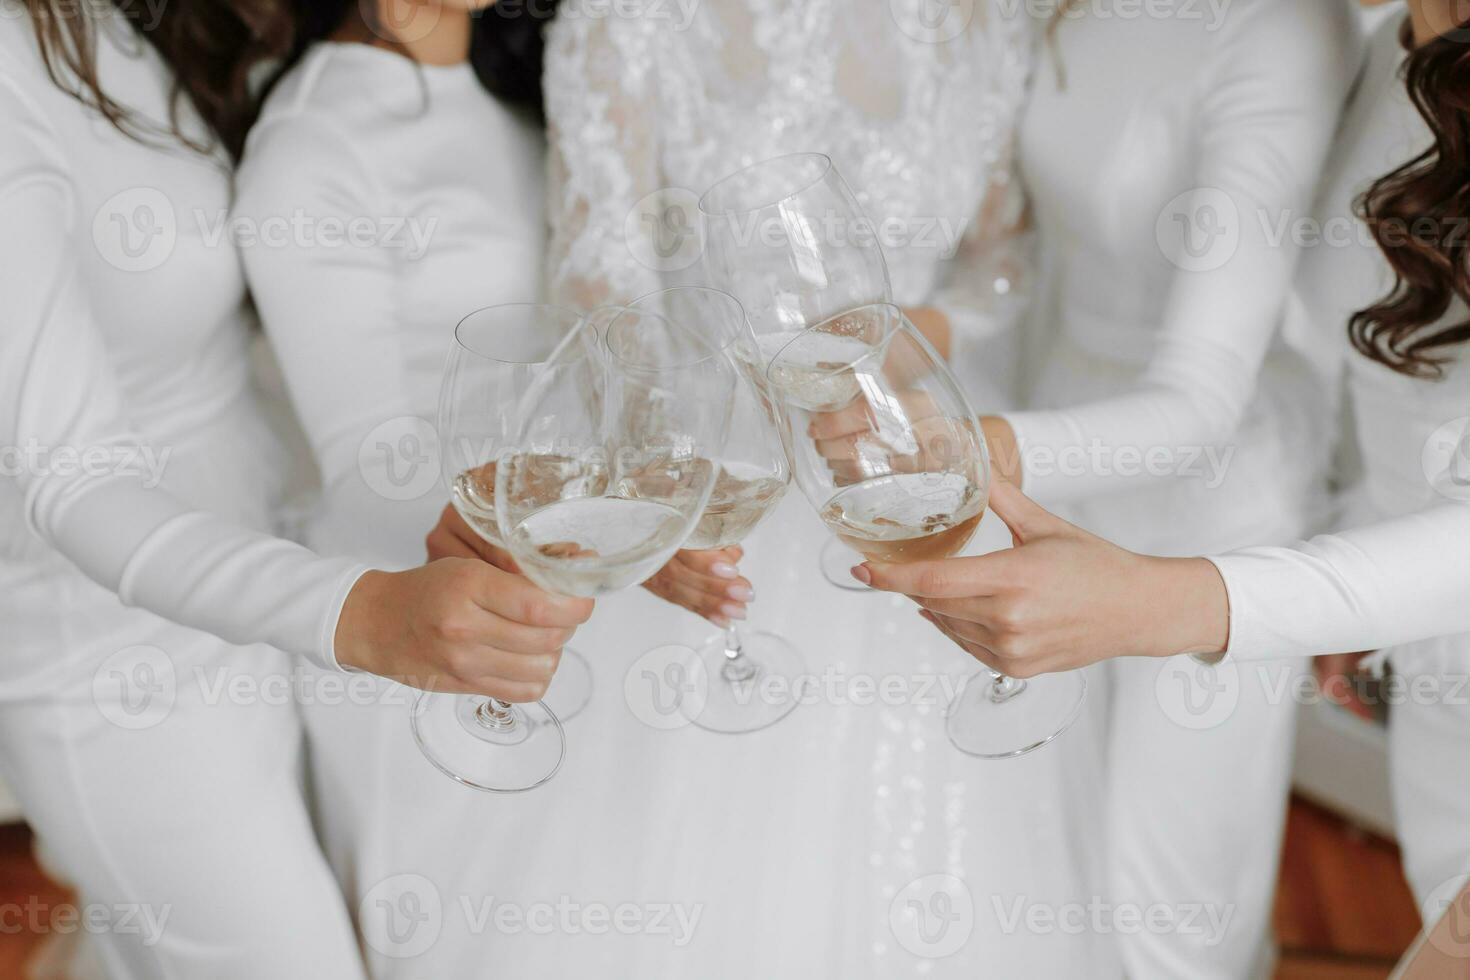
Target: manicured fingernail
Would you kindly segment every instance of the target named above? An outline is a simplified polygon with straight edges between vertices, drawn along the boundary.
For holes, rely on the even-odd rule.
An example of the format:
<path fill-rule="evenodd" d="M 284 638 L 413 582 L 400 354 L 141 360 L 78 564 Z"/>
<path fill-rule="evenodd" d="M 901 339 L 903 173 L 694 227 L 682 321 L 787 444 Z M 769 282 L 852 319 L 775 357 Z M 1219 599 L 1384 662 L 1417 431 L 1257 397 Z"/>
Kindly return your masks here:
<path fill-rule="evenodd" d="M 721 614 L 731 619 L 738 620 L 745 620 L 747 615 L 744 607 L 735 603 L 725 603 L 720 606 Z"/>
<path fill-rule="evenodd" d="M 723 629 L 728 628 L 730 624 L 729 620 L 722 616 L 717 615 L 709 617 L 710 622 L 717 627 Z"/>
<path fill-rule="evenodd" d="M 730 579 L 738 577 L 739 573 L 738 569 L 735 565 L 724 562 L 717 562 L 712 565 L 710 570 L 712 574 L 718 577 Z"/>
<path fill-rule="evenodd" d="M 868 568 L 864 565 L 857 565 L 850 570 L 853 577 L 864 585 L 871 585 L 872 577 Z"/>
<path fill-rule="evenodd" d="M 754 600 L 754 593 L 752 588 L 747 585 L 741 584 L 736 584 L 730 586 L 727 590 L 727 595 L 731 598 L 743 602 L 749 602 Z"/>

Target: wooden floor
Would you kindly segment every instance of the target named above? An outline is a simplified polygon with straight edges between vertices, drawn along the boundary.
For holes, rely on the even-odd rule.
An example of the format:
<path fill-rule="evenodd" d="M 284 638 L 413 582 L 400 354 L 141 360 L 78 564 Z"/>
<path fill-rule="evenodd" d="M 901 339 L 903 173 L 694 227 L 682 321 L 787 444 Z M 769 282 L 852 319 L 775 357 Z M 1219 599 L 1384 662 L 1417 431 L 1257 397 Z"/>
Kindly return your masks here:
<path fill-rule="evenodd" d="M 1275 913 L 1277 936 L 1282 954 L 1276 980 L 1384 980 L 1417 933 L 1418 919 L 1414 901 L 1399 869 L 1397 850 L 1392 844 L 1359 831 L 1334 816 L 1302 800 L 1294 800 L 1289 817 Z M 66 900 L 68 896 L 44 875 L 32 858 L 29 832 L 19 825 L 0 827 L 0 908 L 46 909 Z M 20 980 L 24 965 L 42 938 L 32 931 L 11 932 L 12 913 L 0 931 L 0 980 Z"/>

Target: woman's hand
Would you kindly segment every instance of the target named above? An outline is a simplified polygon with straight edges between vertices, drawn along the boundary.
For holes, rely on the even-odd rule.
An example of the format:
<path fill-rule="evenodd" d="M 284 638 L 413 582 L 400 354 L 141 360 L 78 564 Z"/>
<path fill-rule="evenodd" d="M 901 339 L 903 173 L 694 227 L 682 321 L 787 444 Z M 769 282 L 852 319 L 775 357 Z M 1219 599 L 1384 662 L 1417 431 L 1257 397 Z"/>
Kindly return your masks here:
<path fill-rule="evenodd" d="M 739 545 L 724 549 L 680 551 L 657 573 L 643 584 L 644 588 L 659 597 L 705 618 L 721 628 L 727 627 L 731 620 L 746 619 L 746 604 L 755 598 L 750 582 L 740 577 L 736 565 L 744 554 Z"/>
<path fill-rule="evenodd" d="M 1131 553 L 1053 516 L 1005 481 L 996 481 L 991 494 L 991 507 L 1011 529 L 1016 547 L 988 555 L 908 564 L 867 563 L 854 569 L 855 577 L 875 588 L 908 594 L 922 606 L 921 614 L 969 653 L 995 671 L 1020 678 L 1081 667 L 1105 659 L 1122 656 L 1169 656 L 1181 653 L 1219 653 L 1228 642 L 1228 602 L 1224 584 L 1213 564 L 1204 559 L 1163 559 Z"/>
<path fill-rule="evenodd" d="M 1014 430 L 1010 423 L 1000 416 L 982 416 L 980 422 L 990 454 L 993 471 L 999 479 L 1007 481 L 1018 488 L 1022 487 L 1024 474 L 1018 445 Z"/>
<path fill-rule="evenodd" d="M 517 703 L 539 700 L 545 694 L 566 643 L 591 614 L 594 605 L 591 599 L 564 597 L 545 592 L 524 578 L 477 559 L 445 558 L 405 572 L 368 571 L 357 581 L 346 600 L 334 634 L 338 663 L 417 687 L 442 692 L 486 695 Z"/>
<path fill-rule="evenodd" d="M 510 553 L 504 549 L 489 543 L 469 526 L 453 505 L 446 505 L 437 524 L 425 539 L 428 556 L 430 562 L 443 558 L 479 558 L 507 572 L 519 573 L 519 569 Z"/>

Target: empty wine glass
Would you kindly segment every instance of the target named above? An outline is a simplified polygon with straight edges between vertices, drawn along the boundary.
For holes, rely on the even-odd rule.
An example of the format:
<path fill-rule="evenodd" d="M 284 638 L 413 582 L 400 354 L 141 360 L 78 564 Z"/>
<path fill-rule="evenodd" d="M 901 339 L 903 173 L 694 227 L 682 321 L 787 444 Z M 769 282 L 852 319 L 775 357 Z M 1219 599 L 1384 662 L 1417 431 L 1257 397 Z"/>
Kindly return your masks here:
<path fill-rule="evenodd" d="M 572 338 L 583 356 L 598 357 L 596 340 L 577 313 L 551 306 L 511 303 L 474 311 L 457 324 L 441 387 L 439 422 L 442 467 L 455 509 L 478 535 L 495 547 L 505 548 L 496 519 L 495 492 L 496 459 L 516 435 L 516 408 L 554 350 Z M 511 705 L 484 697 L 425 691 L 417 695 L 411 715 L 412 729 L 422 751 L 437 768 L 465 785 L 491 792 L 517 792 L 539 785 L 557 771 L 565 749 L 559 721 L 573 716 L 588 703 L 593 685 L 587 659 L 567 647 L 544 701 L 529 705 Z"/>
<path fill-rule="evenodd" d="M 766 362 L 804 329 L 840 312 L 870 303 L 891 301 L 892 293 L 886 263 L 874 228 L 829 157 L 819 153 L 799 153 L 758 162 L 716 182 L 699 201 L 705 236 L 704 266 L 710 282 L 730 292 L 744 307 Z M 867 588 L 847 574 L 854 560 L 853 552 L 835 539 L 825 545 L 819 557 L 823 574 L 836 587 L 866 592 Z"/>
<path fill-rule="evenodd" d="M 719 475 L 702 517 L 682 547 L 697 550 L 726 548 L 742 542 L 782 499 L 792 477 L 782 417 L 775 409 L 766 389 L 764 366 L 739 301 L 727 293 L 704 287 L 676 287 L 649 294 L 631 303 L 607 325 L 604 342 L 613 360 L 636 372 L 647 352 L 637 336 L 641 313 L 654 312 L 724 354 L 741 373 L 732 395 L 730 433 L 720 456 L 711 460 Z M 798 704 L 805 667 L 799 651 L 784 637 L 767 631 L 746 632 L 735 621 L 699 647 L 697 656 L 705 682 L 699 705 L 690 707 L 688 718 L 701 728 L 724 733 L 743 733 L 765 728 L 789 714 Z"/>
<path fill-rule="evenodd" d="M 885 562 L 909 562 L 953 557 L 967 545 L 980 523 L 987 503 L 991 476 L 988 451 L 981 428 L 960 387 L 942 359 L 895 305 L 875 304 L 848 311 L 806 330 L 774 356 L 767 370 L 772 392 L 786 407 L 791 419 L 796 482 L 831 531 L 865 558 Z M 1076 672 L 1020 681 L 987 671 L 969 678 L 946 711 L 946 731 L 960 750 L 985 758 L 1005 758 L 1030 752 L 1060 735 L 1079 715 L 1086 681 Z"/>

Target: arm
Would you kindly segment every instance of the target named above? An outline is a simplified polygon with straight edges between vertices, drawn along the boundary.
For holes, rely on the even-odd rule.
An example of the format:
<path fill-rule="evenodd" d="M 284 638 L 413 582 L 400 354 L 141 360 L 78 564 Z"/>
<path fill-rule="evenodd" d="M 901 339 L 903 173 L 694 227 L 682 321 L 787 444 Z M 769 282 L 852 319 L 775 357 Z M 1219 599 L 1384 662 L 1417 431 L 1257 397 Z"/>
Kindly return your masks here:
<path fill-rule="evenodd" d="M 1350 9 L 1329 4 L 1275 4 L 1267 2 L 1236 10 L 1218 50 L 1195 125 L 1200 135 L 1194 189 L 1178 210 L 1181 217 L 1213 215 L 1240 234 L 1234 249 L 1224 237 L 1194 272 L 1190 262 L 1176 262 L 1157 349 L 1136 391 L 1071 410 L 1017 413 L 1006 417 L 1023 451 L 1024 486 L 1040 499 L 1055 503 L 1128 488 L 1163 477 L 1145 471 L 1130 476 L 1064 473 L 1054 463 L 1058 454 L 1097 445 L 1157 452 L 1220 445 L 1231 439 L 1254 395 L 1257 374 L 1276 330 L 1300 251 L 1289 238 L 1275 242 L 1273 231 L 1283 219 L 1309 212 L 1316 180 L 1334 135 L 1335 121 L 1357 70 L 1356 22 Z"/>
<path fill-rule="evenodd" d="M 1294 547 L 1247 549 L 1211 559 L 1223 578 L 1230 602 L 1230 639 L 1227 654 L 1240 660 L 1253 660 L 1384 648 L 1429 638 L 1470 632 L 1470 562 L 1466 561 L 1462 545 L 1470 540 L 1470 505 L 1449 503 L 1410 515 L 1336 534 L 1320 536 Z"/>
<path fill-rule="evenodd" d="M 194 508 L 129 472 L 88 473 L 79 467 L 50 467 L 43 464 L 16 474 L 28 522 L 40 537 L 125 603 L 238 644 L 269 643 L 331 669 L 340 664 L 447 690 L 479 692 L 522 701 L 541 696 L 570 630 L 590 614 L 591 602 L 546 596 L 516 578 L 473 562 L 443 562 L 408 573 L 380 573 L 346 560 L 325 560 L 294 544 L 246 529 Z M 136 453 L 140 445 L 74 259 L 77 198 L 61 143 L 20 85 L 0 72 L 0 130 L 7 134 L 0 158 L 0 292 L 5 298 L 0 333 L 0 445 L 31 446 L 105 460 Z"/>

